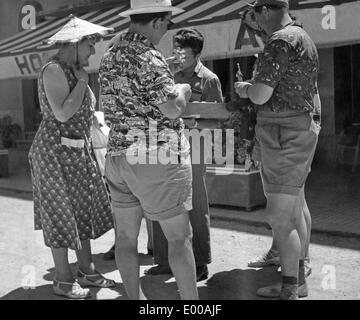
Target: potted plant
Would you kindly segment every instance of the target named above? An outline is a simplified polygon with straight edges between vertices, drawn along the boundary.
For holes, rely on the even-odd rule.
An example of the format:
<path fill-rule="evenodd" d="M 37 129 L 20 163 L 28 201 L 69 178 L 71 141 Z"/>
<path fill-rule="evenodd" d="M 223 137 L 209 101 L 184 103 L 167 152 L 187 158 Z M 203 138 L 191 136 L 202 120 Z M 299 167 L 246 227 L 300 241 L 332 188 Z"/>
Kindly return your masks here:
<path fill-rule="evenodd" d="M 256 112 L 250 104 L 238 104 L 230 116 L 228 120 L 220 122 L 220 128 L 223 129 L 223 151 L 226 145 L 226 129 L 234 129 L 234 168 L 214 164 L 207 167 L 207 175 L 206 180 L 208 192 L 209 202 L 211 204 L 235 206 L 244 208 L 248 211 L 255 207 L 266 203 L 260 174 L 257 163 L 252 159 L 252 153 L 254 145 L 255 127 Z"/>

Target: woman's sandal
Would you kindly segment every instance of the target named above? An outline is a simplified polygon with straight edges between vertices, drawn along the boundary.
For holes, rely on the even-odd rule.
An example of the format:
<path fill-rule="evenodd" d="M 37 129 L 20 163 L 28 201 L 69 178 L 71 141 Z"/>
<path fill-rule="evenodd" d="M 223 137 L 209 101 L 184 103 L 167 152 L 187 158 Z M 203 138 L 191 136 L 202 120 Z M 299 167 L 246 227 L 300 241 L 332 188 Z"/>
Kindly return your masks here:
<path fill-rule="evenodd" d="M 66 282 L 62 282 L 55 279 L 53 281 L 53 290 L 55 295 L 64 296 L 70 299 L 84 299 L 89 298 L 91 297 L 91 293 L 89 289 L 85 289 L 81 287 L 79 283 L 76 280 L 72 283 Z M 70 291 L 66 291 L 60 288 L 61 285 L 71 287 Z"/>
<path fill-rule="evenodd" d="M 77 274 L 78 278 L 78 282 L 83 286 L 90 286 L 104 288 L 108 288 L 116 286 L 116 284 L 114 280 L 107 279 L 104 277 L 99 273 L 91 275 L 89 275 L 84 273 L 80 270 L 79 269 Z M 94 278 L 99 278 L 95 280 Z"/>

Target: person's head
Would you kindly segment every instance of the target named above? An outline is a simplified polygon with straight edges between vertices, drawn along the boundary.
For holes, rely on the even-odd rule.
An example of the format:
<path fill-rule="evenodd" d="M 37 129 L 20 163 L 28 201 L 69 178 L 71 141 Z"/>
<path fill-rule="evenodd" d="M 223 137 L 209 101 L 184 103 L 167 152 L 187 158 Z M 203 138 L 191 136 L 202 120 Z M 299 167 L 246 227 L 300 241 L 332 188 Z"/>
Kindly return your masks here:
<path fill-rule="evenodd" d="M 66 24 L 50 38 L 44 41 L 48 45 L 60 47 L 58 55 L 62 57 L 67 63 L 75 65 L 78 67 L 83 67 L 89 65 L 89 57 L 95 53 L 95 43 L 103 37 L 114 30 L 111 28 L 107 28 L 94 24 L 82 19 L 80 19 L 72 15 L 71 14 Z"/>
<path fill-rule="evenodd" d="M 251 7 L 250 9 L 246 9 L 242 14 L 242 23 L 246 23 L 244 24 L 248 27 L 246 28 L 249 29 L 262 39 L 263 42 L 266 42 L 267 36 L 266 32 L 257 24 L 255 17 L 254 11 Z"/>
<path fill-rule="evenodd" d="M 150 39 L 151 42 L 156 45 L 160 42 L 161 38 L 165 35 L 167 31 L 172 25 L 171 16 L 184 12 L 184 10 L 173 6 L 172 7 L 171 0 L 130 0 L 130 9 L 120 13 L 120 16 L 125 17 L 130 17 L 131 21 L 130 30 L 142 34 Z"/>
<path fill-rule="evenodd" d="M 92 38 L 86 37 L 78 43 L 77 48 L 77 62 L 80 67 L 88 66 L 89 64 L 89 59 L 91 55 L 95 54 L 95 40 Z"/>
<path fill-rule="evenodd" d="M 204 43 L 204 38 L 202 34 L 197 30 L 193 28 L 185 28 L 187 29 L 182 29 L 177 32 L 175 36 L 174 43 L 175 41 L 175 47 L 183 50 L 185 56 L 185 60 L 182 64 L 182 69 L 186 69 L 190 67 L 195 66 L 200 58 L 203 49 Z"/>
<path fill-rule="evenodd" d="M 267 34 L 271 34 L 281 23 L 285 18 L 290 19 L 289 14 L 289 0 L 256 0 L 254 4 L 252 5 L 252 9 L 254 13 L 254 17 L 257 23 L 261 29 L 265 30 Z"/>
<path fill-rule="evenodd" d="M 137 29 L 144 30 L 142 31 L 156 46 L 168 30 L 173 24 L 171 20 L 172 15 L 171 12 L 161 12 L 157 13 L 142 14 L 130 15 L 130 19 L 133 26 Z"/>
<path fill-rule="evenodd" d="M 66 43 L 62 45 L 59 51 L 59 54 L 66 59 L 67 63 L 74 65 L 79 68 L 85 67 L 89 65 L 89 59 L 91 55 L 95 54 L 95 46 L 96 40 L 92 37 L 85 37 L 77 43 Z"/>

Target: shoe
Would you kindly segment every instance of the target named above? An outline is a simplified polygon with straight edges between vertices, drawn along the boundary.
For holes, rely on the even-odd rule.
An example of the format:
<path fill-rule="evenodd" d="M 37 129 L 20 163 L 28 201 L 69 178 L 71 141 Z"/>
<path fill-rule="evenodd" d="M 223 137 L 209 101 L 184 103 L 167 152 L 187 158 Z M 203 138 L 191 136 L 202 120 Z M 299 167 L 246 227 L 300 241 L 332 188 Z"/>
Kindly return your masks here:
<path fill-rule="evenodd" d="M 282 285 L 281 283 L 277 283 L 277 284 L 266 287 L 261 288 L 257 290 L 256 294 L 261 297 L 268 298 L 280 298 L 280 295 L 282 291 Z M 298 287 L 298 296 L 299 298 L 303 298 L 308 296 L 308 289 L 306 281 L 304 284 Z"/>
<path fill-rule="evenodd" d="M 172 270 L 171 272 L 170 266 L 166 265 L 159 265 L 155 266 L 145 270 L 144 273 L 147 275 L 163 275 L 167 274 L 172 275 Z"/>
<path fill-rule="evenodd" d="M 108 252 L 104 253 L 103 259 L 106 260 L 114 260 L 115 258 L 115 245 L 113 245 L 111 249 Z"/>
<path fill-rule="evenodd" d="M 204 265 L 196 267 L 196 272 L 197 282 L 199 282 L 207 279 L 208 277 L 208 269 L 207 265 Z"/>
<path fill-rule="evenodd" d="M 305 277 L 306 278 L 310 276 L 312 272 L 312 269 L 310 263 L 310 258 L 308 257 L 306 257 L 304 261 Z"/>
<path fill-rule="evenodd" d="M 115 287 L 116 285 L 115 281 L 113 280 L 107 279 L 100 274 L 100 273 L 89 275 L 84 273 L 80 270 L 78 270 L 77 275 L 79 284 L 83 286 L 91 286 L 95 287 L 106 288 Z"/>
<path fill-rule="evenodd" d="M 53 288 L 54 294 L 60 296 L 64 296 L 70 299 L 84 299 L 89 298 L 92 296 L 90 291 L 91 290 L 82 288 L 79 283 L 76 280 L 72 283 L 66 282 L 62 282 L 55 279 L 53 281 Z M 66 291 L 59 286 L 71 286 L 71 289 L 68 291 Z"/>
<path fill-rule="evenodd" d="M 155 266 L 145 270 L 144 273 L 147 275 L 163 275 L 167 274 L 169 275 L 173 275 L 172 271 L 169 266 L 163 265 L 159 265 Z M 207 265 L 203 265 L 203 266 L 196 267 L 196 275 L 197 281 L 202 281 L 207 279 L 208 277 L 208 270 Z"/>
<path fill-rule="evenodd" d="M 299 299 L 298 290 L 298 285 L 295 285 L 283 284 L 279 298 L 281 300 L 297 300 Z"/>
<path fill-rule="evenodd" d="M 259 268 L 271 265 L 276 265 L 276 266 L 280 265 L 280 259 L 279 252 L 270 249 L 267 253 L 262 256 L 259 257 L 248 263 L 248 267 Z"/>

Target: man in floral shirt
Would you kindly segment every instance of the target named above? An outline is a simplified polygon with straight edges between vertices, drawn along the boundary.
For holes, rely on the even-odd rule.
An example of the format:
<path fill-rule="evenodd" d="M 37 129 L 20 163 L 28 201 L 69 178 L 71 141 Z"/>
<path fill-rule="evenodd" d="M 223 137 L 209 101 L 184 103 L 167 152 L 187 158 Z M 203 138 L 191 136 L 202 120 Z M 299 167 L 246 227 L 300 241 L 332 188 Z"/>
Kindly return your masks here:
<path fill-rule="evenodd" d="M 184 110 L 191 95 L 191 87 L 187 84 L 176 84 L 164 57 L 155 49 L 171 23 L 171 15 L 180 13 L 184 10 L 172 6 L 169 0 L 148 0 L 143 7 L 139 1 L 131 1 L 131 9 L 121 14 L 131 19 L 129 31 L 117 37 L 104 56 L 99 71 L 101 90 L 100 102 L 105 114 L 105 120 L 110 129 L 107 158 L 105 168 L 105 174 L 111 195 L 116 227 L 115 257 L 129 299 L 145 299 L 139 280 L 139 265 L 137 253 L 137 239 L 142 219 L 144 215 L 150 220 L 159 222 L 169 243 L 169 262 L 176 279 L 182 299 L 199 299 L 196 286 L 195 263 L 191 243 L 192 234 L 188 213 L 192 208 L 192 183 L 191 164 L 188 141 L 182 133 L 184 128 L 183 121 L 179 118 Z"/>
<path fill-rule="evenodd" d="M 305 203 L 304 199 L 304 185 L 308 175 L 318 140 L 319 127 L 313 119 L 319 119 L 320 110 L 316 108 L 315 98 L 317 94 L 317 80 L 319 69 L 319 61 L 317 51 L 313 42 L 304 30 L 293 22 L 288 11 L 289 5 L 287 0 L 256 0 L 254 6 L 254 13 L 256 21 L 269 37 L 265 45 L 263 53 L 259 60 L 258 71 L 253 83 L 245 82 L 239 82 L 235 84 L 237 92 L 242 98 L 249 98 L 258 108 L 256 131 L 256 137 L 260 145 L 261 166 L 264 188 L 267 195 L 267 212 L 277 246 L 280 252 L 280 256 L 282 272 L 282 284 L 259 289 L 257 294 L 267 297 L 279 297 L 284 300 L 307 296 L 308 292 L 305 278 L 304 263 L 308 230 L 306 225 L 303 207 Z"/>
<path fill-rule="evenodd" d="M 192 92 L 190 102 L 197 101 L 215 102 L 222 103 L 223 99 L 221 85 L 217 75 L 203 65 L 200 59 L 204 44 L 204 37 L 199 31 L 193 28 L 186 28 L 178 30 L 174 38 L 176 50 L 183 53 L 184 60 L 180 62 L 177 69 L 175 63 L 169 63 L 171 68 L 175 71 L 178 70 L 174 75 L 175 83 L 187 83 L 191 86 Z M 205 179 L 206 175 L 206 168 L 204 156 L 204 138 L 200 141 L 196 139 L 192 139 L 191 144 L 191 151 L 199 153 L 199 163 L 194 163 L 194 157 L 192 166 L 193 180 L 193 209 L 190 213 L 190 220 L 193 231 L 193 247 L 195 258 L 197 274 L 197 280 L 202 281 L 208 278 L 208 269 L 207 265 L 211 262 L 210 229 L 210 216 Z M 145 271 L 147 275 L 169 274 L 171 271 L 168 262 L 168 253 L 167 242 L 163 233 L 160 228 L 158 223 L 153 223 L 154 261 L 159 264 Z M 187 124 L 188 129 L 196 130 L 193 128 L 200 130 L 206 127 L 211 120 L 198 119 L 195 127 L 191 119 Z"/>

